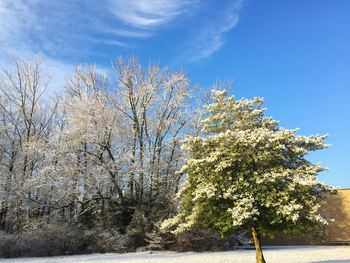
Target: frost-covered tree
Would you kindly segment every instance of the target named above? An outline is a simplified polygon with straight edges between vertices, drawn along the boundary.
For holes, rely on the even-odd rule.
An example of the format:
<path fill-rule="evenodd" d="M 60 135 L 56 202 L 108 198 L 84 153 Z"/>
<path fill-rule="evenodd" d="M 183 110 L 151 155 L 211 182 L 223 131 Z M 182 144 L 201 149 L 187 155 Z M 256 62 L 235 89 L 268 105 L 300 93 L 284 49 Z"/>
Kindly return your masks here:
<path fill-rule="evenodd" d="M 185 74 L 164 69 L 157 65 L 143 67 L 135 58 L 128 60 L 121 59 L 114 66 L 110 76 L 101 73 L 93 66 L 77 67 L 67 79 L 64 91 L 52 99 L 53 94 L 45 92 L 49 89 L 49 78 L 41 63 L 34 61 L 15 60 L 13 67 L 0 66 L 0 230 L 21 235 L 28 230 L 48 224 L 73 224 L 88 228 L 117 229 L 122 232 L 130 228 L 136 210 L 143 216 L 147 217 L 150 227 L 144 228 L 151 230 L 154 223 L 167 217 L 175 207 L 173 197 L 177 191 L 181 175 L 175 173 L 183 163 L 183 152 L 180 147 L 180 142 L 185 134 L 192 130 L 196 122 L 192 117 L 194 103 L 189 100 L 191 85 Z"/>
<path fill-rule="evenodd" d="M 193 121 L 193 115 L 189 106 L 190 89 L 191 85 L 185 74 L 162 69 L 159 65 L 151 65 L 145 68 L 134 58 L 127 60 L 120 59 L 114 66 L 117 83 L 113 90 L 114 95 L 111 100 L 116 111 L 126 118 L 124 122 L 130 127 L 130 134 L 132 135 L 129 178 L 128 187 L 128 193 L 131 198 L 137 199 L 139 204 L 147 200 L 149 213 L 155 203 L 162 204 L 167 196 L 176 190 L 180 177 L 174 173 L 181 167 L 182 152 L 180 148 L 180 139 Z"/>
<path fill-rule="evenodd" d="M 237 100 L 233 97 L 227 97 L 227 91 L 213 91 L 214 102 L 206 107 L 209 116 L 202 121 L 204 136 L 200 137 L 190 137 L 185 140 L 184 148 L 190 153 L 190 157 L 180 172 L 188 175 L 186 181 L 179 195 L 180 199 L 179 214 L 173 218 L 165 221 L 162 225 L 165 229 L 176 226 L 175 233 L 179 233 L 195 228 L 213 228 L 218 230 L 224 235 L 236 230 L 250 228 L 256 249 L 256 262 L 265 262 L 260 243 L 260 236 L 275 231 L 305 231 L 313 229 L 317 226 L 327 224 L 327 220 L 320 215 L 319 210 L 325 196 L 331 188 L 317 180 L 317 173 L 324 171 L 320 164 L 314 164 L 306 159 L 306 155 L 311 151 L 323 149 L 329 146 L 324 143 L 326 136 L 302 136 L 296 134 L 297 129 L 290 130 L 279 127 L 277 121 L 265 115 L 265 110 L 262 106 L 264 100 L 260 98 Z"/>
<path fill-rule="evenodd" d="M 25 61 L 14 59 L 14 63 L 13 67 L 5 68 L 0 66 L 0 166 L 0 227 L 6 230 L 10 228 L 13 224 L 17 235 L 22 232 L 30 218 L 41 212 L 40 209 L 33 200 L 39 199 L 42 194 L 40 187 L 41 182 L 37 178 L 44 176 L 42 171 L 48 139 L 51 135 L 55 118 L 56 108 L 56 103 L 44 98 L 45 93 L 47 89 L 47 77 L 45 73 L 42 69 L 41 63 L 37 61 Z"/>

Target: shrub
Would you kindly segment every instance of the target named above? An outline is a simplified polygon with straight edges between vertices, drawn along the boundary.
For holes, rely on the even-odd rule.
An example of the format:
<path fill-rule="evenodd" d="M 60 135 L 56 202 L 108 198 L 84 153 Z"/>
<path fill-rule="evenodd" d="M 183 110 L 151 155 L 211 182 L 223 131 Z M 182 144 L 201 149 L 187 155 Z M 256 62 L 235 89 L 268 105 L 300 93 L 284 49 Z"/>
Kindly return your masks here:
<path fill-rule="evenodd" d="M 132 241 L 129 235 L 125 234 L 121 234 L 116 230 L 95 229 L 93 230 L 88 230 L 84 232 L 85 238 L 88 244 L 87 252 L 92 253 L 99 253 L 114 252 L 119 253 L 126 252 L 130 251 L 130 246 L 131 248 Z"/>
<path fill-rule="evenodd" d="M 223 239 L 217 231 L 209 230 L 202 230 L 196 229 L 188 232 L 185 232 L 175 236 L 176 242 L 172 244 L 169 249 L 182 252 L 187 251 L 196 251 L 200 252 L 205 251 L 217 251 L 230 250 L 235 248 L 239 245 L 239 241 L 234 235 L 230 235 L 224 238 Z"/>
<path fill-rule="evenodd" d="M 147 233 L 146 235 L 147 237 L 146 242 L 147 240 L 148 244 L 146 248 L 148 250 L 168 250 L 176 241 L 175 236 L 169 232 L 164 232 L 160 231 L 159 224 L 156 224 L 156 225 L 151 233 Z"/>
<path fill-rule="evenodd" d="M 142 211 L 138 210 L 136 210 L 133 215 L 132 219 L 127 229 L 127 233 L 130 237 L 132 241 L 131 247 L 134 249 L 148 245 L 146 240 L 147 238 L 147 233 L 150 231 L 149 226 L 150 225 L 147 219 Z"/>
<path fill-rule="evenodd" d="M 7 234 L 3 232 L 0 233 L 0 257 L 11 257 L 34 256 L 50 256 L 80 253 L 84 251 L 84 243 L 83 235 L 78 231 L 71 228 L 67 228 L 63 226 L 51 226 L 46 228 L 34 231 L 23 232 L 19 237 L 12 234 Z"/>

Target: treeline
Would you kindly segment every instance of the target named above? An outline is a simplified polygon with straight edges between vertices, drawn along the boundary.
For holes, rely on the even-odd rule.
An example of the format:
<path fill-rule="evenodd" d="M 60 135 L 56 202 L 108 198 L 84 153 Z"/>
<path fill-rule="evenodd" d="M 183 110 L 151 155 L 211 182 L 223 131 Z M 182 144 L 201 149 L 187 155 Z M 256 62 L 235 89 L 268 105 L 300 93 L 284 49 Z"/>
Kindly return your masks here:
<path fill-rule="evenodd" d="M 183 164 L 184 154 L 180 148 L 183 136 L 199 133 L 197 125 L 201 117 L 193 97 L 192 85 L 183 73 L 161 69 L 158 64 L 142 67 L 135 58 L 128 60 L 121 59 L 114 64 L 109 76 L 100 72 L 93 66 L 77 67 L 68 78 L 62 92 L 54 96 L 50 88 L 49 77 L 40 62 L 29 60 L 14 60 L 14 66 L 0 68 L 0 205 L 1 253 L 6 256 L 31 255 L 40 242 L 47 246 L 45 252 L 34 255 L 104 251 L 125 251 L 139 247 L 156 245 L 160 247 L 176 243 L 175 237 L 166 237 L 156 233 L 160 222 L 174 213 L 176 209 L 175 195 L 179 190 L 183 174 L 176 173 Z M 198 235 L 205 236 L 207 232 Z"/>

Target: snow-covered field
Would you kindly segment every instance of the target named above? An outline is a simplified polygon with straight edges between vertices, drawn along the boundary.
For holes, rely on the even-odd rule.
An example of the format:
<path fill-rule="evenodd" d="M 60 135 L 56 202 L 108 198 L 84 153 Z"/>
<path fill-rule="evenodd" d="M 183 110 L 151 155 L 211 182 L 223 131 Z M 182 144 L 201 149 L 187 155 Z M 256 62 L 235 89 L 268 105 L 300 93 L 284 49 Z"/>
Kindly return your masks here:
<path fill-rule="evenodd" d="M 99 263 L 103 262 L 112 263 L 116 262 L 121 263 L 162 263 L 164 262 L 175 263 L 244 263 L 255 262 L 255 250 L 237 250 L 229 252 L 184 253 L 164 252 L 148 252 L 121 254 L 98 254 L 74 256 L 68 256 L 44 258 L 29 258 L 7 259 L 0 259 L 0 263 L 13 263 L 17 262 L 32 263 L 63 263 L 80 262 Z M 265 258 L 268 263 L 304 263 L 308 262 L 317 263 L 350 263 L 350 246 L 291 246 L 287 247 L 265 247 Z"/>

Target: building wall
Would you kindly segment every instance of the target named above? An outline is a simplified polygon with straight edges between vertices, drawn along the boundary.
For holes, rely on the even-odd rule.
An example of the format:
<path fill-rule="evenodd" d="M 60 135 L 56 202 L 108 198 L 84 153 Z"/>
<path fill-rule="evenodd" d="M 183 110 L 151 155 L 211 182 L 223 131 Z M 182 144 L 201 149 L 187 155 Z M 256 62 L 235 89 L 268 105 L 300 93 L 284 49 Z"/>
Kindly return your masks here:
<path fill-rule="evenodd" d="M 328 238 L 327 238 L 330 243 L 345 242 L 350 243 L 350 189 L 343 189 L 339 190 L 339 194 L 334 196 L 329 197 L 323 211 L 324 215 L 330 218 L 334 219 L 334 221 L 330 223 L 327 230 L 328 234 Z"/>
<path fill-rule="evenodd" d="M 332 195 L 327 198 L 327 202 L 322 209 L 322 213 L 325 217 L 333 219 L 327 227 L 326 236 L 322 238 L 315 238 L 314 236 L 310 235 L 299 234 L 294 236 L 281 234 L 275 234 L 275 238 L 271 239 L 267 237 L 263 238 L 262 243 L 268 245 L 306 245 L 328 243 L 326 244 L 346 243 L 350 243 L 350 189 L 342 189 L 338 191 L 338 195 Z"/>

